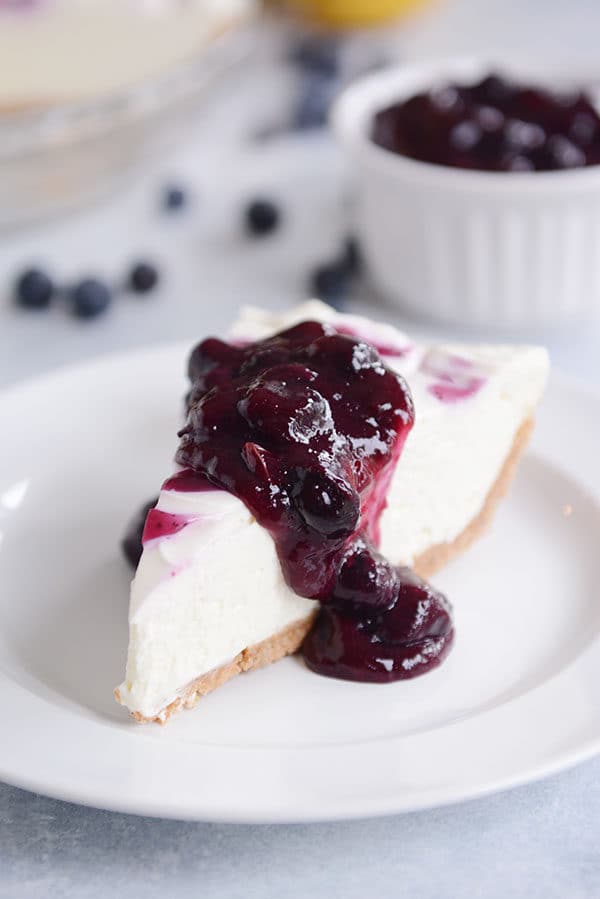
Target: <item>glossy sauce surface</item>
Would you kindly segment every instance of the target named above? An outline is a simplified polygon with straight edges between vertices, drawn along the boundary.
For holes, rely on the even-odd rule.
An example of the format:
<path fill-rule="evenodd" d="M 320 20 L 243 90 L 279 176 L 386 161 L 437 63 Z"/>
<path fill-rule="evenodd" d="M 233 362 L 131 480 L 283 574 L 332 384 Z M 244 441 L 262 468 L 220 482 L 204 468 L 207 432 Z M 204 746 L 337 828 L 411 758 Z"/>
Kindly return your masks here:
<path fill-rule="evenodd" d="M 450 83 L 413 96 L 379 111 L 373 119 L 372 139 L 378 145 L 395 153 L 425 162 L 454 167 L 488 171 L 525 172 L 573 169 L 600 163 L 600 117 L 589 96 L 582 92 L 560 93 L 533 85 L 516 83 L 492 73 L 478 83 L 470 85 Z"/>
<path fill-rule="evenodd" d="M 321 602 L 321 611 L 303 649 L 308 666 L 321 673 L 342 678 L 379 682 L 413 677 L 438 665 L 450 649 L 454 633 L 448 601 L 408 570 L 393 566 L 376 551 L 379 523 L 391 478 L 414 419 L 412 400 L 403 378 L 385 366 L 376 350 L 359 338 L 341 335 L 322 323 L 305 322 L 268 339 L 241 348 L 210 338 L 193 351 L 188 368 L 193 387 L 188 398 L 188 421 L 180 433 L 179 465 L 240 498 L 274 539 L 285 580 L 296 593 Z M 193 482 L 193 475 L 182 473 L 179 478 Z"/>
<path fill-rule="evenodd" d="M 199 516 L 187 514 L 176 514 L 153 508 L 148 513 L 142 535 L 142 546 L 154 540 L 160 539 L 174 535 L 193 522 L 198 520 Z"/>

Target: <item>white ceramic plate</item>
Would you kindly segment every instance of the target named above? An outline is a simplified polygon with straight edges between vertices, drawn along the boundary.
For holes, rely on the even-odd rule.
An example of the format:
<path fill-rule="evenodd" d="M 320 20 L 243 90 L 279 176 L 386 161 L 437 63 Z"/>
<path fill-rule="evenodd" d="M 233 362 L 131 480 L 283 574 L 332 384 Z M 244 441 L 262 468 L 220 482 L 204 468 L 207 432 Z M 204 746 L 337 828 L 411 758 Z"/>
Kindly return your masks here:
<path fill-rule="evenodd" d="M 170 464 L 184 383 L 185 347 L 174 347 L 102 360 L 13 388 L 0 396 L 0 708 L 1 712 L 0 777 L 11 783 L 64 799 L 128 812 L 193 819 L 269 821 L 345 818 L 406 811 L 477 796 L 549 774 L 600 751 L 600 616 L 598 536 L 600 532 L 600 395 L 555 375 L 542 410 L 533 444 L 522 465 L 515 488 L 501 510 L 490 534 L 436 579 L 455 604 L 458 639 L 449 660 L 440 670 L 411 682 L 383 686 L 354 684 L 317 677 L 293 657 L 267 669 L 237 678 L 165 727 L 135 725 L 112 699 L 112 688 L 121 680 L 126 649 L 128 569 L 117 548 L 127 518 L 142 501 L 151 497 Z"/>

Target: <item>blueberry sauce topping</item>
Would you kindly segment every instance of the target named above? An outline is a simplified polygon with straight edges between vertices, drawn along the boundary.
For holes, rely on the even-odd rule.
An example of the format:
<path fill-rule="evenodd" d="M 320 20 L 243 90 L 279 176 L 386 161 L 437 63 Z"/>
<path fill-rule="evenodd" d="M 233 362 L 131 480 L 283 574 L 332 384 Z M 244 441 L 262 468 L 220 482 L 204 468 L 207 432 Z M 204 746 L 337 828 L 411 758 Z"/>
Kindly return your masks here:
<path fill-rule="evenodd" d="M 375 349 L 359 338 L 342 335 L 326 324 L 307 321 L 265 340 L 241 348 L 213 338 L 204 341 L 192 353 L 189 366 L 192 387 L 188 400 L 188 420 L 181 432 L 177 461 L 186 469 L 174 477 L 184 484 L 193 481 L 193 473 L 240 498 L 273 538 L 286 581 L 297 594 L 322 602 L 316 625 L 304 644 L 304 656 L 310 668 L 326 675 L 368 681 L 386 681 L 412 677 L 438 665 L 450 649 L 453 637 L 450 607 L 445 599 L 408 570 L 394 567 L 377 552 L 380 516 L 385 506 L 388 486 L 414 419 L 412 400 L 403 378 L 386 367 Z"/>
<path fill-rule="evenodd" d="M 471 360 L 462 357 L 437 348 L 429 351 L 420 362 L 420 370 L 430 376 L 432 380 L 427 387 L 427 391 L 442 403 L 454 403 L 474 396 L 486 384 L 488 373 L 484 367 Z"/>
<path fill-rule="evenodd" d="M 215 489 L 214 485 L 201 473 L 188 468 L 178 472 L 162 484 L 162 491 L 189 492 L 198 492 Z"/>
<path fill-rule="evenodd" d="M 321 606 L 317 619 L 304 644 L 304 657 L 309 667 L 317 672 L 349 680 L 368 680 L 372 682 L 386 682 L 414 677 L 426 672 L 441 662 L 451 646 L 452 634 L 448 605 L 444 597 L 407 568 L 395 568 L 368 547 L 358 545 L 349 552 L 341 569 L 331 603 Z"/>
<path fill-rule="evenodd" d="M 393 152 L 425 162 L 468 169 L 515 172 L 545 171 L 576 168 L 600 163 L 600 117 L 590 98 L 582 92 L 560 94 L 534 86 L 518 84 L 493 74 L 472 85 L 448 84 L 414 96 L 383 109 L 374 118 L 372 136 L 375 143 Z"/>
<path fill-rule="evenodd" d="M 369 339 L 368 343 L 372 347 L 382 356 L 385 356 L 398 358 L 406 356 L 413 351 L 413 346 L 406 342 L 395 342 L 391 339 L 386 341 L 378 337 L 375 339 Z M 348 324 L 336 323 L 335 326 L 337 333 L 353 337 L 359 337 L 359 333 Z"/>
<path fill-rule="evenodd" d="M 172 536 L 174 535 L 193 522 L 198 520 L 199 515 L 189 515 L 169 513 L 159 509 L 154 508 L 149 511 L 145 524 L 142 536 L 142 546 L 154 540 Z"/>

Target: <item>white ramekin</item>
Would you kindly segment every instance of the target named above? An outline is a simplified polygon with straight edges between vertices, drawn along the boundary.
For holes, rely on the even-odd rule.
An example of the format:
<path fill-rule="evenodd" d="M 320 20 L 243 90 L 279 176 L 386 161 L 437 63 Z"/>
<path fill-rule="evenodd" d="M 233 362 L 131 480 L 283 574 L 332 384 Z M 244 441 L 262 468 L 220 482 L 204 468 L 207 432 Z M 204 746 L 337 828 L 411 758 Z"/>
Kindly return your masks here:
<path fill-rule="evenodd" d="M 332 119 L 334 129 L 350 157 L 357 177 L 356 229 L 375 285 L 388 297 L 413 312 L 443 321 L 513 327 L 551 324 L 600 316 L 600 165 L 568 171 L 537 173 L 487 173 L 422 163 L 380 148 L 369 139 L 373 114 L 390 103 L 449 80 L 474 80 L 493 70 L 547 84 L 548 72 L 543 76 L 539 66 L 499 66 L 489 61 L 457 59 L 405 66 L 373 74 L 351 85 L 335 104 Z"/>

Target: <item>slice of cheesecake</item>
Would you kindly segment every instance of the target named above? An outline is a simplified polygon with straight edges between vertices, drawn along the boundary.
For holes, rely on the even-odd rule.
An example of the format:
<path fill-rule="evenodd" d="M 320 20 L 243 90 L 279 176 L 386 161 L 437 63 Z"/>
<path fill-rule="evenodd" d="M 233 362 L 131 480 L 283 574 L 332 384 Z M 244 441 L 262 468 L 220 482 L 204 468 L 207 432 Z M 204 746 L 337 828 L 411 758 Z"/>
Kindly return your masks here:
<path fill-rule="evenodd" d="M 370 533 L 383 555 L 427 578 L 481 534 L 498 501 L 508 487 L 531 430 L 534 410 L 543 392 L 548 372 L 548 356 L 542 348 L 468 345 L 420 346 L 392 327 L 358 317 L 339 314 L 315 300 L 280 316 L 254 309 L 245 310 L 229 335 L 234 345 L 244 346 L 305 321 L 324 322 L 340 333 L 375 348 L 387 369 L 401 374 L 408 383 L 414 404 L 414 427 L 409 427 L 395 458 L 380 481 L 386 494 L 377 499 L 377 523 Z M 125 681 L 114 693 L 139 721 L 164 721 L 238 673 L 265 665 L 297 650 L 311 627 L 318 604 L 290 588 L 290 570 L 284 571 L 272 531 L 260 525 L 247 502 L 186 470 L 175 474 L 164 485 L 157 504 L 147 517 L 141 559 L 133 582 L 129 617 L 130 638 Z M 441 633 L 439 622 L 417 646 L 433 653 Z M 372 364 L 354 351 L 354 374 Z M 368 529 L 363 508 L 362 528 Z M 407 670 L 415 661 L 402 661 Z"/>

